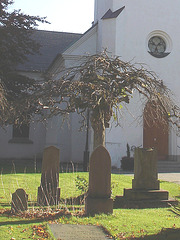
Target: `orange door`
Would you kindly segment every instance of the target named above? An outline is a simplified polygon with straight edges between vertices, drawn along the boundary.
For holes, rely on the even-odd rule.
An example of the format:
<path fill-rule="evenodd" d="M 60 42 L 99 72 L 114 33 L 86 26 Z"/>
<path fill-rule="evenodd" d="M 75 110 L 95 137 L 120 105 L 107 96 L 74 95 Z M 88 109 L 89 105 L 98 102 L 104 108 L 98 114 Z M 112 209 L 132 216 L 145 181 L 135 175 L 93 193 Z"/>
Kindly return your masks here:
<path fill-rule="evenodd" d="M 156 107 L 154 107 L 154 102 L 153 104 L 149 103 L 148 102 L 144 110 L 144 117 L 143 136 L 143 147 L 146 148 L 154 147 L 153 148 L 157 149 L 159 158 L 159 160 L 163 160 L 167 159 L 168 153 L 168 122 L 165 117 L 163 117 L 162 111 L 158 111 Z M 158 118 L 157 116 L 158 113 Z"/>

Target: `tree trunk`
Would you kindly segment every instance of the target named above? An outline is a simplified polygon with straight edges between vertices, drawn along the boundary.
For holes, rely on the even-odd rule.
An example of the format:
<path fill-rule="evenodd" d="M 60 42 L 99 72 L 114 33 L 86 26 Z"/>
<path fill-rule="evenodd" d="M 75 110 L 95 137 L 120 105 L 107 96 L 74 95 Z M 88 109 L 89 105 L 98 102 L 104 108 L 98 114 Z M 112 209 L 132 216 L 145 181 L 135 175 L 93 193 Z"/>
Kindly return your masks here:
<path fill-rule="evenodd" d="M 94 132 L 94 138 L 93 149 L 97 148 L 100 144 L 101 145 L 105 146 L 105 128 L 103 127 L 99 128 L 93 128 Z"/>
<path fill-rule="evenodd" d="M 109 107 L 107 111 L 107 107 L 105 110 L 101 110 L 98 108 L 97 108 L 92 111 L 91 112 L 90 118 L 92 129 L 93 127 L 94 135 L 94 140 L 93 149 L 97 148 L 100 144 L 101 145 L 105 147 L 105 130 L 108 125 L 109 127 L 109 122 L 111 118 L 112 112 L 111 107 Z"/>
<path fill-rule="evenodd" d="M 91 114 L 91 125 L 93 129 L 94 133 L 94 138 L 93 149 L 94 149 L 100 145 L 106 146 L 105 145 L 105 128 L 104 119 L 103 119 L 99 117 L 93 118 Z"/>

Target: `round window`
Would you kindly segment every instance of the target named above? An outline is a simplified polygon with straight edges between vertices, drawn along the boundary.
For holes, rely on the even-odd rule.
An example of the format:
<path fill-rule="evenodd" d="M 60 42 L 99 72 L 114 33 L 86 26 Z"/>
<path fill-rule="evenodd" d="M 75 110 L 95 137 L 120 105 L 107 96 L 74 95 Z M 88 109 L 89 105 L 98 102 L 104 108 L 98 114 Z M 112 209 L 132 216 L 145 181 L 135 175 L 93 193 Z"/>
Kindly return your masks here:
<path fill-rule="evenodd" d="M 149 53 L 153 56 L 158 58 L 162 58 L 166 56 L 170 53 L 172 48 L 172 44 L 171 40 L 167 34 L 161 31 L 154 31 L 149 34 L 147 41 L 147 49 Z"/>
<path fill-rule="evenodd" d="M 148 45 L 150 52 L 151 52 L 158 55 L 159 54 L 161 54 L 165 52 L 166 48 L 166 44 L 164 40 L 160 37 L 159 36 L 155 36 L 151 38 L 150 39 L 148 43 Z"/>

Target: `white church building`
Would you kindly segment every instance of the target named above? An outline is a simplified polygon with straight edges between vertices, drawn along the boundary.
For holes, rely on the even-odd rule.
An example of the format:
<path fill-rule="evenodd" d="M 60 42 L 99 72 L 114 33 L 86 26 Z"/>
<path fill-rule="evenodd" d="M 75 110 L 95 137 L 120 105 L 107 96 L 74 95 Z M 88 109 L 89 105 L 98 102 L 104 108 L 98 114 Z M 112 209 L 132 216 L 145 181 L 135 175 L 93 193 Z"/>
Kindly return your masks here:
<path fill-rule="evenodd" d="M 180 103 L 180 37 L 180 0 L 174 0 L 171 2 L 168 0 L 153 0 L 149 1 L 141 0 L 95 0 L 94 19 L 92 27 L 83 34 L 63 33 L 43 31 L 35 31 L 34 37 L 39 41 L 42 46 L 40 50 L 42 55 L 36 56 L 30 56 L 28 62 L 22 65 L 18 66 L 18 70 L 23 74 L 30 76 L 38 80 L 43 78 L 45 74 L 52 74 L 55 79 L 58 79 L 61 71 L 73 65 L 83 56 L 87 54 L 95 54 L 101 52 L 105 49 L 113 56 L 119 56 L 123 60 L 146 64 L 147 68 L 155 72 L 174 93 L 174 98 L 178 106 Z M 33 123 L 28 128 L 22 129 L 21 134 L 12 125 L 0 130 L 0 159 L 17 159 L 42 158 L 43 148 L 54 145 L 60 149 L 60 162 L 82 162 L 86 141 L 86 131 L 79 133 L 79 116 L 73 113 L 70 116 L 67 124 L 62 125 L 62 120 L 60 116 L 54 118 L 50 120 L 45 124 L 39 123 Z M 146 147 L 149 145 L 157 148 L 159 152 L 159 156 L 161 160 L 180 161 L 180 139 L 175 128 L 167 127 L 167 134 L 162 134 L 162 128 L 156 129 L 150 128 L 146 131 L 143 124 L 144 105 L 139 97 L 134 96 L 130 103 L 123 107 L 121 120 L 120 122 L 121 126 L 116 127 L 112 124 L 106 131 L 106 147 L 110 153 L 113 166 L 120 167 L 120 161 L 122 156 L 126 155 L 126 145 Z M 93 140 L 93 132 L 91 128 L 89 134 L 88 149 L 92 152 Z"/>

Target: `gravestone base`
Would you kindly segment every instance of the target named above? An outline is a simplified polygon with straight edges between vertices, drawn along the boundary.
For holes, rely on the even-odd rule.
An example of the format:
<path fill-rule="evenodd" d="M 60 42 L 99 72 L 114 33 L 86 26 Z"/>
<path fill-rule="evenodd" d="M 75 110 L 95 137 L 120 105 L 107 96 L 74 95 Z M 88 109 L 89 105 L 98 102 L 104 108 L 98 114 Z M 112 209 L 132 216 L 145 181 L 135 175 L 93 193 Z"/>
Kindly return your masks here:
<path fill-rule="evenodd" d="M 158 208 L 169 207 L 171 203 L 171 205 L 177 205 L 178 203 L 178 201 L 171 199 L 168 198 L 169 194 L 169 192 L 165 190 L 151 190 L 143 189 L 139 190 L 133 189 L 124 189 L 124 195 L 122 196 L 116 196 L 114 203 L 114 208 Z"/>
<path fill-rule="evenodd" d="M 114 209 L 124 208 L 125 209 L 137 209 L 154 208 L 165 208 L 170 207 L 170 205 L 176 206 L 178 205 L 178 201 L 173 199 L 163 200 L 133 200 L 127 199 L 123 196 L 116 196 L 115 200 L 114 201 Z"/>
<path fill-rule="evenodd" d="M 126 199 L 133 200 L 168 200 L 169 194 L 169 192 L 165 190 L 151 190 L 143 189 L 139 190 L 138 188 L 138 190 L 134 189 L 124 189 L 124 196 Z"/>
<path fill-rule="evenodd" d="M 148 189 L 159 190 L 160 188 L 160 182 L 159 180 L 150 178 L 151 179 L 146 179 L 146 182 L 145 179 L 132 179 L 132 188 L 135 189 L 141 189 L 145 188 Z"/>
<path fill-rule="evenodd" d="M 103 214 L 101 213 L 108 214 L 112 214 L 113 212 L 113 199 L 111 198 L 93 198 L 88 196 L 85 200 L 85 214 L 88 215 Z"/>
<path fill-rule="evenodd" d="M 59 203 L 60 199 L 60 188 L 56 188 L 56 189 L 55 193 L 51 194 L 49 192 L 45 192 L 41 186 L 39 187 L 38 188 L 38 196 L 37 200 L 38 204 L 44 206 L 53 205 L 57 205 Z"/>

